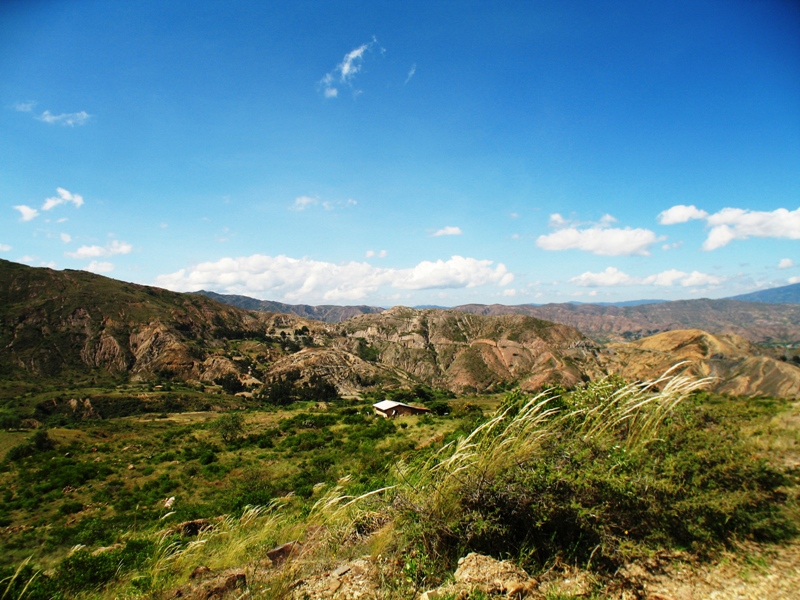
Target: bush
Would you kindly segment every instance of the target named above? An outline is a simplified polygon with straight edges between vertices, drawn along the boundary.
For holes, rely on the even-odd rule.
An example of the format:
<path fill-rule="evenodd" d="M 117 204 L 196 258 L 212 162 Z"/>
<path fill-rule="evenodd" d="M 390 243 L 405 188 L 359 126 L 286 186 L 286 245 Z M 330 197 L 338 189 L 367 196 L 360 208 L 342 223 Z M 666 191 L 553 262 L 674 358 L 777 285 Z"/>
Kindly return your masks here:
<path fill-rule="evenodd" d="M 425 552 L 450 569 L 457 558 L 471 551 L 498 556 L 527 556 L 540 567 L 558 560 L 610 570 L 657 547 L 687 548 L 707 553 L 738 538 L 778 541 L 796 534 L 796 528 L 783 511 L 785 475 L 760 459 L 739 432 L 740 424 L 727 407 L 717 416 L 714 408 L 691 400 L 682 404 L 676 389 L 659 395 L 611 381 L 556 398 L 540 397 L 530 401 L 520 393 L 510 394 L 501 414 L 481 425 L 467 437 L 448 445 L 439 455 L 404 472 L 406 502 L 415 509 L 404 521 Z M 435 494 L 419 496 L 420 489 L 436 490 Z"/>

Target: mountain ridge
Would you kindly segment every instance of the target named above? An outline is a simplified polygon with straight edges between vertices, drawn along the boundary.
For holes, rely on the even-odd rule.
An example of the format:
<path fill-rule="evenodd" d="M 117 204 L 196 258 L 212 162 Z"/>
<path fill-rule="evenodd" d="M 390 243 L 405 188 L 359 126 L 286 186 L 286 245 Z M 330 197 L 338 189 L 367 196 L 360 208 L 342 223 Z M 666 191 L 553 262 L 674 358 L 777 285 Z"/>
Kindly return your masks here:
<path fill-rule="evenodd" d="M 683 358 L 681 347 L 697 347 L 690 371 L 696 377 L 714 373 L 720 380 L 713 386 L 743 395 L 787 394 L 800 396 L 800 368 L 773 358 L 725 325 L 726 314 L 751 319 L 753 329 L 766 327 L 776 308 L 786 313 L 786 306 L 723 301 L 689 301 L 622 308 L 581 305 L 547 305 L 543 307 L 467 306 L 461 310 L 415 309 L 399 306 L 379 312 L 359 314 L 339 323 L 326 323 L 293 315 L 236 308 L 198 294 L 186 294 L 124 282 L 81 271 L 57 271 L 0 261 L 0 373 L 32 381 L 42 377 L 69 381 L 76 374 L 105 373 L 134 382 L 176 378 L 196 385 L 235 381 L 235 388 L 266 394 L 275 381 L 289 381 L 300 387 L 322 379 L 335 386 L 341 394 L 358 396 L 366 389 L 411 388 L 419 383 L 460 393 L 483 393 L 515 386 L 532 391 L 556 385 L 569 387 L 613 373 L 644 379 L 654 378 Z M 632 343 L 600 343 L 568 322 L 570 315 L 589 316 L 597 323 L 610 325 L 602 334 L 634 325 L 637 313 L 658 310 L 666 329 Z M 704 307 L 718 318 L 722 332 L 697 332 L 683 309 L 688 304 Z M 684 339 L 669 349 L 657 340 Z M 720 346 L 727 350 L 702 354 L 701 349 Z M 760 321 L 752 307 L 768 307 Z M 541 318 L 549 310 L 563 321 Z M 793 313 L 784 315 L 791 325 L 799 320 Z"/>

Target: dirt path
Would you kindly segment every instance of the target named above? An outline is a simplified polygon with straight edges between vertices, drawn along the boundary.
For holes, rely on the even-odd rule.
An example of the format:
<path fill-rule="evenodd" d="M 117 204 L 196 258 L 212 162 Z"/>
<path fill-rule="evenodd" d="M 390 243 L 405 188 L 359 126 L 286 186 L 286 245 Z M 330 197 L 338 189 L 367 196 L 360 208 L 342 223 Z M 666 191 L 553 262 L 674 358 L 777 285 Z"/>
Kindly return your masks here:
<path fill-rule="evenodd" d="M 800 541 L 783 546 L 763 549 L 748 546 L 735 554 L 728 554 L 712 565 L 697 565 L 682 563 L 674 563 L 662 573 L 657 575 L 648 574 L 644 578 L 644 587 L 651 599 L 700 600 L 791 600 L 800 599 Z"/>

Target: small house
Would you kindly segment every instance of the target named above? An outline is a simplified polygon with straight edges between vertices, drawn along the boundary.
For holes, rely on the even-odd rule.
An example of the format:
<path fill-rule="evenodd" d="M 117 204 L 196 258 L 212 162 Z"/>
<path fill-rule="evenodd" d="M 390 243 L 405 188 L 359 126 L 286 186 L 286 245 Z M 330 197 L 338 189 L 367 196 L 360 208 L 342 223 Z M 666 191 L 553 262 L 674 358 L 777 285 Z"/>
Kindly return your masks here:
<path fill-rule="evenodd" d="M 399 416 L 415 415 L 429 413 L 430 409 L 422 407 L 417 407 L 394 401 L 388 400 L 384 400 L 373 405 L 376 414 L 384 417 L 385 418 L 391 418 Z"/>

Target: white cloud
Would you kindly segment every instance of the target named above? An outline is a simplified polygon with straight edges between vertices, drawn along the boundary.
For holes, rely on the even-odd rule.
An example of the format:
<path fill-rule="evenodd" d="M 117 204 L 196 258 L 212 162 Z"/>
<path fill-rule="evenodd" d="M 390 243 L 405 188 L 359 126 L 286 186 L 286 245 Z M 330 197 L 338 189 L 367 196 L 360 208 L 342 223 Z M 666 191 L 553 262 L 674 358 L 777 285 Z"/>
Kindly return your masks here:
<path fill-rule="evenodd" d="M 359 300 L 385 287 L 403 290 L 470 288 L 485 285 L 507 286 L 515 277 L 501 264 L 494 265 L 493 261 L 454 256 L 446 261 L 424 261 L 408 269 L 391 269 L 375 267 L 365 262 L 352 262 L 337 264 L 305 258 L 297 259 L 281 255 L 275 257 L 257 254 L 245 257 L 221 259 L 215 262 L 208 262 L 157 277 L 157 284 L 178 291 L 193 291 L 201 289 L 217 289 L 228 293 L 265 296 L 286 301 L 346 301 Z"/>
<path fill-rule="evenodd" d="M 609 267 L 599 273 L 586 272 L 569 280 L 569 282 L 582 287 L 642 286 L 670 287 L 679 283 L 682 287 L 693 287 L 717 285 L 725 281 L 724 277 L 710 275 L 696 271 L 689 273 L 673 269 L 641 278 L 631 276 L 613 267 Z"/>
<path fill-rule="evenodd" d="M 132 245 L 126 242 L 122 242 L 114 240 L 104 246 L 93 245 L 89 246 L 84 245 L 80 247 L 74 252 L 68 252 L 64 254 L 70 258 L 81 259 L 106 257 L 123 254 L 129 254 L 133 249 Z"/>
<path fill-rule="evenodd" d="M 713 250 L 723 246 L 733 240 L 744 240 L 750 237 L 800 239 L 800 208 L 794 211 L 780 208 L 771 212 L 761 211 L 755 211 L 733 208 L 725 208 L 720 211 L 709 216 L 707 222 L 711 229 L 702 248 L 706 250 Z"/>
<path fill-rule="evenodd" d="M 329 211 L 341 208 L 348 208 L 356 206 L 358 202 L 351 198 L 345 201 L 338 200 L 336 201 L 332 201 L 326 200 L 322 201 L 318 198 L 307 196 L 301 196 L 296 198 L 290 209 L 291 210 L 299 212 L 315 206 L 320 206 L 324 209 Z"/>
<path fill-rule="evenodd" d="M 46 198 L 41 210 L 48 211 L 57 206 L 66 203 L 73 203 L 77 209 L 84 204 L 83 197 L 77 194 L 73 194 L 67 190 L 59 187 L 57 190 L 58 197 Z"/>
<path fill-rule="evenodd" d="M 788 278 L 788 284 L 793 284 L 800 283 L 800 276 L 795 276 Z"/>
<path fill-rule="evenodd" d="M 414 63 L 411 67 L 408 73 L 406 80 L 405 79 L 405 84 L 407 84 L 415 74 L 416 72 L 416 63 Z"/>
<path fill-rule="evenodd" d="M 37 119 L 49 124 L 61 124 L 59 125 L 74 127 L 76 124 L 80 126 L 86 124 L 91 117 L 91 115 L 84 111 L 82 111 L 75 113 L 63 113 L 56 115 L 52 114 L 49 110 L 45 110 Z"/>
<path fill-rule="evenodd" d="M 462 231 L 459 227 L 453 226 L 447 226 L 432 234 L 434 237 L 441 236 L 462 235 Z"/>
<path fill-rule="evenodd" d="M 112 263 L 109 262 L 91 261 L 89 265 L 86 268 L 87 271 L 95 273 L 105 273 L 113 271 L 115 267 Z"/>
<path fill-rule="evenodd" d="M 9 245 L 0 243 L 0 252 L 7 252 L 11 250 L 13 248 Z"/>
<path fill-rule="evenodd" d="M 617 222 L 616 218 L 609 214 L 604 214 L 601 218 L 599 222 L 599 226 L 603 227 L 607 227 Z"/>
<path fill-rule="evenodd" d="M 386 250 L 381 250 L 377 252 L 373 250 L 368 250 L 365 255 L 366 258 L 378 257 L 379 258 L 384 258 L 388 255 Z"/>
<path fill-rule="evenodd" d="M 794 267 L 794 263 L 793 263 L 792 259 L 786 258 L 782 259 L 781 259 L 778 265 L 778 269 L 786 269 Z"/>
<path fill-rule="evenodd" d="M 301 196 L 296 198 L 293 205 L 290 209 L 297 211 L 302 211 L 311 206 L 319 205 L 319 200 L 315 198 L 307 196 Z"/>
<path fill-rule="evenodd" d="M 323 93 L 326 98 L 334 98 L 338 97 L 339 87 L 343 85 L 352 86 L 352 82 L 356 74 L 360 72 L 362 68 L 365 55 L 377 43 L 377 39 L 373 37 L 372 41 L 364 44 L 347 53 L 342 60 L 332 71 L 328 73 L 320 80 L 319 85 L 323 88 Z"/>
<path fill-rule="evenodd" d="M 65 243 L 69 243 L 73 240 L 72 239 L 70 235 L 66 233 L 61 233 L 60 236 L 61 241 Z"/>
<path fill-rule="evenodd" d="M 783 208 L 772 211 L 757 211 L 727 207 L 716 213 L 710 214 L 693 206 L 677 205 L 659 214 L 659 222 L 666 225 L 685 222 L 691 219 L 704 219 L 710 230 L 702 246 L 703 250 L 714 250 L 722 247 L 734 240 L 745 240 L 751 237 L 769 238 L 800 239 L 800 208 L 793 211 Z"/>
<path fill-rule="evenodd" d="M 29 221 L 35 218 L 39 215 L 39 211 L 26 205 L 17 205 L 12 208 L 19 211 L 21 215 L 21 222 Z"/>
<path fill-rule="evenodd" d="M 559 228 L 567 226 L 569 223 L 560 213 L 554 213 L 549 216 L 549 220 L 548 222 L 549 226 Z"/>
<path fill-rule="evenodd" d="M 31 112 L 36 104 L 36 101 L 27 101 L 25 102 L 19 102 L 15 103 L 14 108 L 16 111 L 23 112 Z"/>
<path fill-rule="evenodd" d="M 599 273 L 585 272 L 579 276 L 571 278 L 568 282 L 584 287 L 604 287 L 624 285 L 633 285 L 637 283 L 635 279 L 614 267 L 608 267 L 604 271 Z"/>
<path fill-rule="evenodd" d="M 514 278 L 513 274 L 507 272 L 506 267 L 501 263 L 493 268 L 491 260 L 478 260 L 454 255 L 450 260 L 446 261 L 439 260 L 435 262 L 423 261 L 413 268 L 395 271 L 398 276 L 393 278 L 391 286 L 403 289 L 464 288 L 470 288 L 490 283 L 494 283 L 503 286 L 508 285 Z"/>
<path fill-rule="evenodd" d="M 699 209 L 693 205 L 676 205 L 658 214 L 657 218 L 660 224 L 667 225 L 682 223 L 697 219 L 703 219 L 709 216 L 707 212 Z"/>
<path fill-rule="evenodd" d="M 538 236 L 536 245 L 544 250 L 553 251 L 576 249 L 590 252 L 597 255 L 613 256 L 628 255 L 649 255 L 649 247 L 660 239 L 650 230 L 638 228 L 610 228 L 599 226 L 595 226 L 584 229 L 579 229 L 572 227 L 561 229 L 551 234 Z M 558 215 L 551 215 L 551 223 L 555 221 L 553 217 Z"/>
<path fill-rule="evenodd" d="M 647 276 L 641 281 L 645 285 L 653 285 L 663 287 L 669 287 L 673 285 L 681 279 L 687 277 L 688 273 L 674 269 L 669 269 L 671 270 L 664 271 L 658 274 Z"/>
<path fill-rule="evenodd" d="M 681 281 L 681 286 L 688 287 L 712 286 L 721 284 L 726 278 L 702 273 L 697 271 L 694 271 Z"/>

